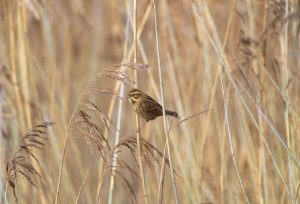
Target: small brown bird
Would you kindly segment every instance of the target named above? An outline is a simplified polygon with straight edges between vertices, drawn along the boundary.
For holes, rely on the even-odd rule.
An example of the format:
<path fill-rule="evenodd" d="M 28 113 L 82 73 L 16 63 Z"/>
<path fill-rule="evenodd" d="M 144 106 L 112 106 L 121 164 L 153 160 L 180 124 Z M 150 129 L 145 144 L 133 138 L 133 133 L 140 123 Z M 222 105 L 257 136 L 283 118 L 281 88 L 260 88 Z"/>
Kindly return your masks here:
<path fill-rule="evenodd" d="M 163 113 L 162 106 L 152 98 L 138 89 L 133 89 L 129 91 L 127 95 L 127 99 L 131 102 L 135 111 L 139 116 L 140 117 L 144 119 L 148 122 L 149 120 L 153 120 L 158 117 L 163 115 Z M 166 115 L 169 115 L 174 117 L 179 118 L 177 112 L 166 110 Z"/>

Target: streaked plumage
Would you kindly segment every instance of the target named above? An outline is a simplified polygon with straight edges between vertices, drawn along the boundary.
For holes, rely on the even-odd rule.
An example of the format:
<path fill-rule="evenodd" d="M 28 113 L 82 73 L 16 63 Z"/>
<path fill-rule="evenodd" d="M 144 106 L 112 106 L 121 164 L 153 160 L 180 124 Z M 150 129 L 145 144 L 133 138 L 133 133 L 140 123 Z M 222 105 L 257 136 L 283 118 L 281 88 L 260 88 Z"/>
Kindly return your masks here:
<path fill-rule="evenodd" d="M 132 104 L 135 111 L 139 116 L 147 121 L 152 120 L 153 120 L 158 117 L 163 115 L 162 106 L 152 98 L 138 89 L 133 89 L 128 92 L 127 97 L 128 99 Z M 172 111 L 166 110 L 166 115 L 168 115 L 179 118 L 177 113 Z"/>

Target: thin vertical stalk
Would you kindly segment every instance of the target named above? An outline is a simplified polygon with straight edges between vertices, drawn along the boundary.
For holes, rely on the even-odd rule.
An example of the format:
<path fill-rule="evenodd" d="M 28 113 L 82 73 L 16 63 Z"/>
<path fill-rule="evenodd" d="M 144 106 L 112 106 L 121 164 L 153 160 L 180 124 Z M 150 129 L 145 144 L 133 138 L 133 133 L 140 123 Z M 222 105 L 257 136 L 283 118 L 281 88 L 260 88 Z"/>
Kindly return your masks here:
<path fill-rule="evenodd" d="M 283 74 L 282 87 L 285 93 L 285 96 L 287 100 L 285 103 L 284 117 L 285 123 L 285 129 L 288 147 L 292 150 L 292 140 L 290 132 L 290 124 L 289 111 L 290 107 L 289 106 L 290 100 L 289 93 L 289 89 L 288 85 L 289 81 L 288 58 L 288 27 L 289 23 L 287 22 L 285 25 L 284 31 L 284 35 L 281 40 L 282 50 L 283 64 Z M 295 185 L 294 180 L 295 182 L 294 176 L 294 172 L 293 167 L 291 163 L 291 157 L 292 156 L 288 155 L 288 168 L 289 186 L 291 193 L 292 198 L 293 196 L 293 190 Z M 285 18 L 289 17 L 288 16 L 288 14 L 289 0 L 285 0 Z M 297 202 L 296 201 L 295 199 L 293 203 Z"/>
<path fill-rule="evenodd" d="M 75 203 L 76 204 L 78 203 L 81 193 L 86 182 L 90 169 L 91 165 L 90 165 L 87 171 L 82 183 L 79 190 Z"/>
<path fill-rule="evenodd" d="M 25 102 L 24 101 L 23 107 L 25 118 L 24 116 L 26 123 L 26 127 L 30 127 L 32 126 L 31 115 L 31 110 L 30 105 L 28 102 L 30 97 L 29 94 L 30 93 L 29 88 L 28 69 L 28 63 L 26 53 L 27 44 L 26 43 L 26 38 L 24 37 L 26 32 L 26 19 L 27 21 L 26 11 L 23 5 L 18 5 L 17 14 L 17 36 L 18 50 L 17 48 L 18 56 L 18 60 L 20 69 L 19 72 L 20 74 L 21 90 L 23 94 Z"/>
<path fill-rule="evenodd" d="M 136 131 L 137 143 L 138 152 L 138 156 L 140 171 L 142 183 L 143 192 L 145 201 L 146 204 L 148 204 L 148 198 L 147 194 L 146 189 L 144 174 L 144 170 L 142 162 L 142 153 L 141 140 L 140 131 Z M 138 1 L 134 0 L 134 13 L 133 17 L 134 21 L 133 20 L 134 33 L 133 31 L 134 37 L 134 54 L 133 59 L 134 63 L 137 63 L 137 2 Z M 136 113 L 135 117 L 136 125 L 136 129 L 139 130 L 140 130 L 140 124 L 139 117 Z M 136 70 L 134 73 L 135 76 L 134 77 L 136 81 L 135 87 L 138 87 L 138 74 Z"/>
<path fill-rule="evenodd" d="M 4 124 L 3 114 L 2 109 L 4 96 L 3 91 L 0 85 L 0 164 L 4 166 L 4 159 L 5 153 L 4 155 L 6 145 L 4 143 L 4 135 L 2 133 L 3 128 Z M 5 182 L 4 200 L 4 203 L 7 203 L 7 196 L 8 182 L 1 179 L 0 188 L 1 192 L 0 197 L 0 202 L 1 200 L 3 195 L 2 189 Z M 3 172 L 0 172 L 3 176 L 4 174 L 4 167 L 0 170 L 3 171 Z"/>
<path fill-rule="evenodd" d="M 69 133 L 71 126 L 72 120 L 74 117 L 77 109 L 84 96 L 84 92 L 85 94 L 88 88 L 89 88 L 90 84 L 88 84 L 83 91 L 81 96 L 80 96 L 78 101 L 73 111 L 68 124 L 66 133 L 63 148 L 62 157 L 60 166 L 59 170 L 59 174 L 58 179 L 56 193 L 55 198 L 55 202 L 53 203 L 57 204 L 58 202 L 59 193 L 61 184 L 61 180 L 64 163 L 64 161 L 67 145 L 68 143 Z M 95 81 L 93 80 L 97 78 L 96 77 L 92 80 L 93 81 Z"/>
<path fill-rule="evenodd" d="M 162 203 L 163 197 L 163 188 L 164 182 L 165 166 L 166 162 L 165 161 L 165 157 L 166 153 L 167 145 L 165 144 L 163 155 L 163 159 L 162 163 L 163 163 L 161 170 L 159 185 L 158 196 L 158 202 L 157 202 L 158 204 Z"/>
<path fill-rule="evenodd" d="M 248 196 L 247 196 L 243 181 L 239 170 L 235 156 L 232 140 L 231 130 L 230 128 L 228 112 L 228 108 L 226 98 L 224 85 L 222 73 L 222 66 L 225 66 L 224 63 L 221 53 L 215 44 L 204 24 L 203 19 L 201 18 L 196 10 L 196 6 L 193 2 L 193 8 L 196 15 L 200 21 L 202 26 L 203 31 L 207 36 L 212 45 L 216 52 L 218 57 L 219 63 L 220 78 L 222 95 L 223 96 L 224 110 L 226 124 L 228 136 L 229 143 L 230 147 L 231 155 L 234 165 L 238 180 L 245 198 L 247 203 L 249 204 L 250 202 Z M 218 47 L 222 47 L 219 45 L 221 45 L 220 41 L 218 41 Z"/>
<path fill-rule="evenodd" d="M 19 71 L 16 58 L 17 54 L 16 52 L 18 49 L 17 50 L 16 39 L 16 35 L 15 31 L 16 27 L 14 23 L 15 23 L 15 19 L 14 18 L 16 15 L 13 8 L 13 3 L 14 2 L 10 1 L 7 3 L 8 17 L 8 25 L 10 32 L 8 33 L 9 37 L 8 36 L 9 44 L 9 64 L 11 68 L 12 77 L 12 81 L 16 84 L 13 86 L 14 92 L 14 94 L 16 98 L 16 106 L 19 124 L 20 124 L 20 129 L 22 132 L 26 130 L 26 118 L 24 112 L 22 111 L 23 109 L 21 94 L 21 88 L 19 84 L 20 83 L 16 83 L 18 80 L 18 75 Z"/>
<path fill-rule="evenodd" d="M 112 173 L 110 178 L 109 195 L 108 204 L 112 204 L 113 194 L 115 177 L 114 172 L 116 168 L 117 163 L 118 153 L 117 155 L 113 157 L 112 168 Z M 119 100 L 118 107 L 117 128 L 119 130 L 121 130 L 121 124 L 123 105 L 123 101 L 121 100 Z M 116 134 L 115 143 L 115 145 L 116 147 L 120 140 L 120 131 L 117 131 Z M 125 88 L 123 83 L 122 82 L 120 92 L 120 96 L 124 97 Z M 100 192 L 99 190 L 98 199 L 97 203 L 99 204 L 100 202 Z"/>
<path fill-rule="evenodd" d="M 259 111 L 257 111 L 258 115 L 258 121 L 259 129 L 260 129 L 258 133 L 259 135 L 259 170 L 260 174 L 259 185 L 261 189 L 260 192 L 259 198 L 261 203 L 269 203 L 268 188 L 267 179 L 268 179 L 266 155 L 266 148 L 264 145 L 263 137 L 264 131 L 264 126 L 263 119 Z M 258 73 L 260 86 L 260 91 L 256 97 L 256 100 L 258 104 L 260 102 L 263 107 L 265 103 L 264 101 L 263 90 L 265 85 L 263 83 L 265 75 L 261 69 L 258 69 Z M 264 9 L 263 18 L 263 30 L 265 30 L 267 25 L 268 19 L 268 12 L 266 11 L 268 10 Z M 267 61 L 266 52 L 266 40 L 263 44 L 262 53 L 263 51 L 263 61 L 264 59 L 263 68 L 266 64 L 266 59 Z M 264 5 L 266 9 L 268 7 L 267 6 L 268 2 L 264 2 Z"/>
<path fill-rule="evenodd" d="M 258 167 L 258 186 L 260 186 L 260 188 L 256 188 L 255 190 L 257 195 L 259 199 L 262 203 L 264 200 L 264 180 L 266 177 L 265 172 L 265 152 L 261 135 L 259 135 L 258 157 L 259 164 Z M 257 60 L 254 60 L 250 62 L 250 66 L 253 67 L 253 70 L 259 81 L 258 82 L 259 91 L 257 91 L 256 97 L 255 99 L 257 104 L 261 104 L 263 105 L 264 96 L 263 91 L 264 85 L 263 80 L 263 76 Z M 249 19 L 250 19 L 247 27 L 247 31 L 248 31 L 250 36 L 255 37 L 255 36 L 258 32 L 257 31 L 256 21 L 257 17 L 257 11 L 255 7 L 249 6 L 253 3 L 251 0 L 247 0 L 247 4 L 249 7 L 249 9 L 247 13 Z M 258 122 L 259 127 L 258 134 L 263 134 L 264 130 L 264 127 L 262 118 L 258 110 L 256 110 L 257 114 Z M 265 14 L 262 19 L 266 18 Z"/>
<path fill-rule="evenodd" d="M 165 105 L 164 95 L 163 84 L 163 75 L 161 67 L 160 54 L 160 47 L 158 33 L 157 11 L 156 8 L 156 1 L 154 0 L 153 1 L 154 20 L 155 26 L 155 36 L 156 40 L 157 60 L 158 68 L 159 72 L 160 88 L 163 112 L 163 116 L 164 132 L 166 140 L 167 150 L 169 159 L 170 169 L 171 176 L 173 189 L 174 193 L 174 198 L 176 202 L 176 204 L 179 204 L 178 194 L 176 184 L 174 172 L 173 163 L 171 153 L 169 138 L 169 135 L 167 129 L 167 123 L 165 111 L 166 110 Z M 165 156 L 163 159 L 163 162 L 165 162 Z"/>
<path fill-rule="evenodd" d="M 221 138 L 222 136 L 221 153 L 221 159 L 220 176 L 220 184 L 221 194 L 220 199 L 221 203 L 226 203 L 224 202 L 225 192 L 224 182 L 225 172 L 225 168 L 227 161 L 226 163 L 225 150 L 226 137 L 225 133 L 226 135 L 225 119 L 222 126 L 222 131 Z"/>
<path fill-rule="evenodd" d="M 235 154 L 232 139 L 231 130 L 229 122 L 228 105 L 228 101 L 226 100 L 224 83 L 223 81 L 223 77 L 222 73 L 221 74 L 221 76 L 220 76 L 223 100 L 224 106 L 225 118 L 228 136 L 229 144 L 230 146 L 231 156 L 233 160 L 235 169 L 236 171 L 239 182 L 242 188 L 243 193 L 245 196 L 246 202 L 249 204 L 250 204 L 250 202 L 248 198 L 247 194 L 245 190 L 244 184 L 242 179 L 240 173 L 235 156 Z M 220 71 L 222 72 L 222 71 L 221 65 L 219 65 L 220 67 Z"/>
<path fill-rule="evenodd" d="M 130 22 L 133 19 L 129 18 L 128 18 L 126 27 L 125 44 L 124 49 L 124 53 L 123 62 L 127 62 L 128 61 L 132 58 L 134 49 L 134 44 L 132 44 L 128 50 L 127 46 L 129 35 L 129 30 L 128 30 Z M 144 28 L 144 26 L 149 16 L 151 6 L 149 9 L 148 7 L 152 5 L 149 2 L 149 6 L 148 6 L 144 15 L 137 31 L 137 39 L 139 38 Z M 109 106 L 108 113 L 108 117 L 111 118 L 112 116 L 116 101 L 117 100 L 112 100 L 112 101 Z M 121 85 L 121 83 L 122 82 L 118 81 L 115 83 L 114 90 L 116 93 L 119 89 Z M 103 182 L 100 180 L 99 180 L 98 187 L 97 191 L 99 196 Z M 100 164 L 102 163 L 99 163 L 99 175 L 101 178 L 100 173 L 102 174 L 104 167 L 105 166 Z M 108 136 L 108 130 L 106 129 L 104 129 L 104 137 L 107 138 Z"/>
<path fill-rule="evenodd" d="M 117 154 L 113 156 L 112 169 L 112 173 L 110 177 L 109 195 L 108 198 L 108 204 L 112 204 L 113 200 L 113 193 L 115 181 L 115 175 L 114 173 L 116 169 L 117 164 L 118 154 Z M 119 100 L 118 104 L 117 123 L 117 129 L 120 130 L 121 130 L 121 124 L 123 105 L 123 101 L 121 100 Z M 124 49 L 123 62 L 125 61 L 127 54 L 128 47 L 127 49 L 128 36 L 129 16 L 129 15 L 128 16 L 126 25 L 125 38 Z M 125 94 L 125 86 L 122 82 L 120 85 L 121 86 L 120 88 L 119 95 L 123 97 Z M 118 130 L 116 133 L 115 142 L 115 147 L 120 141 L 120 133 Z M 97 204 L 101 203 L 100 202 L 100 200 L 101 186 L 98 186 L 98 195 Z M 129 13 L 129 6 L 128 8 L 128 13 Z M 118 89 L 117 85 L 116 88 L 117 89 Z"/>
<path fill-rule="evenodd" d="M 4 202 L 7 204 L 8 203 L 7 198 L 8 184 L 8 182 L 6 182 L 5 189 Z"/>
<path fill-rule="evenodd" d="M 76 108 L 77 108 L 78 104 L 77 104 L 75 109 L 74 109 L 73 113 L 69 122 L 68 129 L 66 133 L 66 136 L 65 137 L 63 149 L 61 162 L 60 166 L 58 179 L 56 193 L 55 198 L 55 202 L 53 203 L 57 204 L 58 202 L 59 193 L 60 189 L 61 180 L 62 174 L 64 163 L 65 154 L 68 140 L 69 134 L 69 127 L 71 123 L 72 118 L 74 117 Z"/>

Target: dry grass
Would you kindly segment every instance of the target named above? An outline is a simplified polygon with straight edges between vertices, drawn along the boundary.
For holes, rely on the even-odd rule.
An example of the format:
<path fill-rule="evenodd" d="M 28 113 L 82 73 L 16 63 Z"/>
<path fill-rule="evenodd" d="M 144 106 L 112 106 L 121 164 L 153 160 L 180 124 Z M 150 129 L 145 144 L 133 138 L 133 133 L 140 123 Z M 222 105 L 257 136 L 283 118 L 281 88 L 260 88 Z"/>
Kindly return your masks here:
<path fill-rule="evenodd" d="M 48 133 L 44 130 L 50 126 L 54 124 L 50 122 L 45 122 L 36 126 L 32 129 L 27 132 L 21 137 L 18 145 L 13 152 L 10 159 L 7 163 L 6 168 L 6 186 L 5 195 L 7 194 L 8 186 L 12 188 L 13 194 L 17 203 L 18 203 L 16 192 L 18 177 L 23 176 L 32 186 L 36 188 L 36 180 L 40 175 L 34 166 L 30 161 L 33 160 L 39 163 L 38 158 L 33 154 L 34 149 L 40 149 L 40 150 L 44 149 L 45 144 L 45 140 L 47 140 Z"/>
<path fill-rule="evenodd" d="M 175 203 L 177 191 L 179 203 L 298 203 L 300 184 L 299 142 L 300 66 L 300 21 L 299 2 L 295 0 L 249 0 L 245 1 L 227 0 L 195 0 L 174 2 L 169 0 L 157 1 L 148 0 L 108 1 L 85 0 L 63 1 L 26 0 L 12 1 L 0 0 L 0 183 L 0 203 L 15 203 L 17 197 L 19 203 L 147 203 Z M 135 86 L 152 96 L 166 107 L 179 113 L 181 121 L 161 117 L 145 124 L 143 120 L 136 126 L 135 114 L 124 96 Z M 51 128 L 50 137 L 46 136 L 46 131 L 32 132 L 40 121 L 55 121 L 56 125 Z M 156 22 L 152 3 L 156 1 Z M 173 165 L 176 173 L 173 178 L 170 170 Z M 44 138 L 48 138 L 47 147 L 43 148 Z M 44 129 L 51 124 L 46 124 L 35 128 Z M 164 172 L 164 160 L 168 166 Z M 170 140 L 166 149 L 166 138 Z"/>

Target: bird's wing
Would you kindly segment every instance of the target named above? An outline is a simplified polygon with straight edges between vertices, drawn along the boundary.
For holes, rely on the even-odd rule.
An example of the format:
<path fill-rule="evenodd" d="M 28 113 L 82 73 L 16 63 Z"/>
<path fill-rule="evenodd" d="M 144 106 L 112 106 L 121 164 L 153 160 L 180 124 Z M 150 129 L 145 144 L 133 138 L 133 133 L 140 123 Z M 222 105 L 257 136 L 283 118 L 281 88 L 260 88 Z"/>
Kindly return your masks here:
<path fill-rule="evenodd" d="M 144 99 L 148 102 L 144 103 L 145 104 L 145 108 L 150 111 L 154 111 L 159 113 L 161 112 L 162 114 L 162 106 L 157 102 L 153 99 L 150 97 L 148 96 Z"/>

